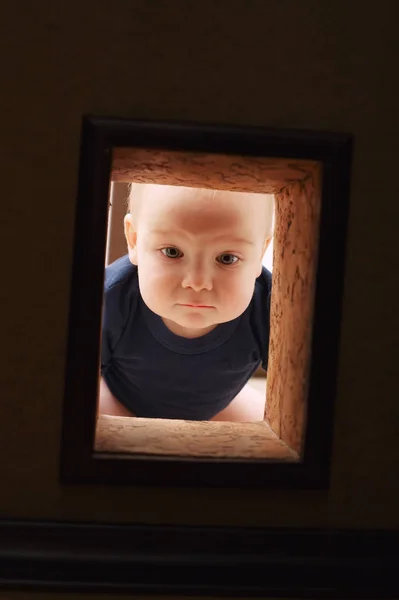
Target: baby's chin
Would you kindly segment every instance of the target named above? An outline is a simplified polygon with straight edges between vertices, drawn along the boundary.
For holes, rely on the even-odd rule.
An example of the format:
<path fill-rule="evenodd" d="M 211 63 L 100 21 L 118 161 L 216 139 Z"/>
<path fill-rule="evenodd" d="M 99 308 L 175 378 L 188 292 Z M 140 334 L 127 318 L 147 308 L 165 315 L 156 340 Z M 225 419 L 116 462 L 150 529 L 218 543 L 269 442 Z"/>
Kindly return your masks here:
<path fill-rule="evenodd" d="M 236 307 L 226 312 L 215 307 L 195 310 L 186 309 L 181 306 L 173 306 L 169 307 L 161 306 L 155 302 L 147 301 L 143 296 L 143 300 L 149 309 L 158 316 L 165 322 L 174 322 L 178 326 L 183 327 L 203 329 L 212 327 L 214 328 L 221 324 L 230 322 L 238 318 L 244 313 L 248 306 L 249 302 Z"/>
<path fill-rule="evenodd" d="M 174 323 L 177 327 L 187 329 L 191 331 L 198 331 L 198 335 L 203 335 L 208 332 L 223 324 L 233 321 L 241 315 L 229 317 L 228 316 L 220 317 L 213 315 L 213 318 L 206 318 L 201 313 L 197 314 L 194 313 L 184 318 L 174 315 L 160 315 L 164 323 L 168 324 Z"/>

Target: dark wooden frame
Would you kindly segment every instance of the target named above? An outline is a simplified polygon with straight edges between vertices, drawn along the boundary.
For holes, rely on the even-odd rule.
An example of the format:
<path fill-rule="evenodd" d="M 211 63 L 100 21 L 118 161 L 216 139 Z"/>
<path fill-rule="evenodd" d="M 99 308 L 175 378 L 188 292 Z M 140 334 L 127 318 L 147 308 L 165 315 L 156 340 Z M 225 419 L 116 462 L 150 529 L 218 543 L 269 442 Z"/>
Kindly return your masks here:
<path fill-rule="evenodd" d="M 49 593 L 49 598 L 55 593 L 91 593 L 110 594 L 114 599 L 118 594 L 181 596 L 244 597 L 338 599 L 382 599 L 399 597 L 399 532 L 386 530 L 334 530 L 214 527 L 119 524 L 108 524 L 26 521 L 0 521 L 0 590 L 20 590 Z"/>
<path fill-rule="evenodd" d="M 289 131 L 200 124 L 141 121 L 92 117 L 84 117 L 83 124 L 71 289 L 68 344 L 61 446 L 60 474 L 62 483 L 99 483 L 192 486 L 265 487 L 322 489 L 328 487 L 333 426 L 333 402 L 335 396 L 344 273 L 346 230 L 348 213 L 352 136 L 345 134 L 305 131 Z M 102 455 L 93 453 L 96 412 L 101 316 L 108 201 L 112 148 L 125 146 L 203 152 L 316 160 L 323 165 L 322 201 L 319 234 L 319 253 L 317 269 L 307 413 L 307 429 L 302 460 L 295 463 L 274 463 L 269 460 L 203 459 Z"/>

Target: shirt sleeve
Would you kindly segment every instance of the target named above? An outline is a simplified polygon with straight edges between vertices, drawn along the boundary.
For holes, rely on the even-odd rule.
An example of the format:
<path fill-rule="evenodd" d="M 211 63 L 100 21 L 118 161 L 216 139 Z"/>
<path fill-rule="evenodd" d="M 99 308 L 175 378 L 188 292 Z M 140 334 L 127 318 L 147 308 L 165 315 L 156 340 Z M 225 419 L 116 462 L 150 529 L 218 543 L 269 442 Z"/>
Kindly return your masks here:
<path fill-rule="evenodd" d="M 108 368 L 113 356 L 118 343 L 122 336 L 131 312 L 135 307 L 138 293 L 138 289 L 136 271 L 136 267 L 132 266 L 125 258 L 117 261 L 106 268 L 104 287 L 102 317 L 101 340 L 101 373 L 103 374 Z"/>
<path fill-rule="evenodd" d="M 254 303 L 253 325 L 254 333 L 259 345 L 261 354 L 261 364 L 263 369 L 267 372 L 268 362 L 269 341 L 270 331 L 270 311 L 272 280 L 272 274 L 263 266 L 261 275 L 257 279 L 255 284 Z"/>
<path fill-rule="evenodd" d="M 118 297 L 120 290 L 117 288 L 121 287 L 116 285 L 108 289 L 105 285 L 103 300 L 102 322 L 101 339 L 101 373 L 106 370 L 112 358 L 113 354 L 119 335 L 118 335 L 122 327 L 121 316 L 118 310 Z"/>

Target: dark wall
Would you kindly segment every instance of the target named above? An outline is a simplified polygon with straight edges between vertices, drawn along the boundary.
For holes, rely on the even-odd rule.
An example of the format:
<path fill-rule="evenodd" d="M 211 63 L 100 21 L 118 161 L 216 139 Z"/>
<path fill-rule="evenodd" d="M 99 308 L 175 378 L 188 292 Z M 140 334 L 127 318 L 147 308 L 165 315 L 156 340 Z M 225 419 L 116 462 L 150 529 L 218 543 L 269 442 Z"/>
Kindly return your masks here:
<path fill-rule="evenodd" d="M 398 335 L 397 284 L 398 267 L 397 228 L 399 217 L 396 180 L 399 130 L 397 6 L 395 0 L 366 5 L 361 1 L 219 0 L 133 0 L 69 2 L 46 0 L 4 5 L 0 21 L 1 77 L 2 213 L 0 223 L 0 242 L 2 249 L 2 340 L 0 424 L 0 517 L 159 523 L 373 527 L 399 527 L 399 402 L 396 355 Z M 76 193 L 80 126 L 82 113 L 160 119 L 175 119 L 354 132 L 356 140 L 352 185 L 347 268 L 331 486 L 330 492 L 253 492 L 237 489 L 223 491 L 95 487 L 62 487 L 57 481 L 71 260 Z"/>

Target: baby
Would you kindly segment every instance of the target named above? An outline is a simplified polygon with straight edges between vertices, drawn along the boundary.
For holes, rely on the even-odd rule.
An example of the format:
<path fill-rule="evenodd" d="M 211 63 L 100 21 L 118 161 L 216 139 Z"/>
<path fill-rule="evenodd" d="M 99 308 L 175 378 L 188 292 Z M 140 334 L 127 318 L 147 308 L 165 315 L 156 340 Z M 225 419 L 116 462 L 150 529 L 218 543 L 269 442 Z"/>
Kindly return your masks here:
<path fill-rule="evenodd" d="M 273 197 L 257 194 L 150 184 L 132 184 L 129 202 L 129 211 L 124 220 L 128 254 L 106 267 L 102 328 L 99 412 L 112 415 L 198 420 L 263 421 L 265 397 L 246 384 L 261 363 L 266 371 L 268 357 L 271 274 L 262 264 L 262 258 L 272 237 Z"/>

